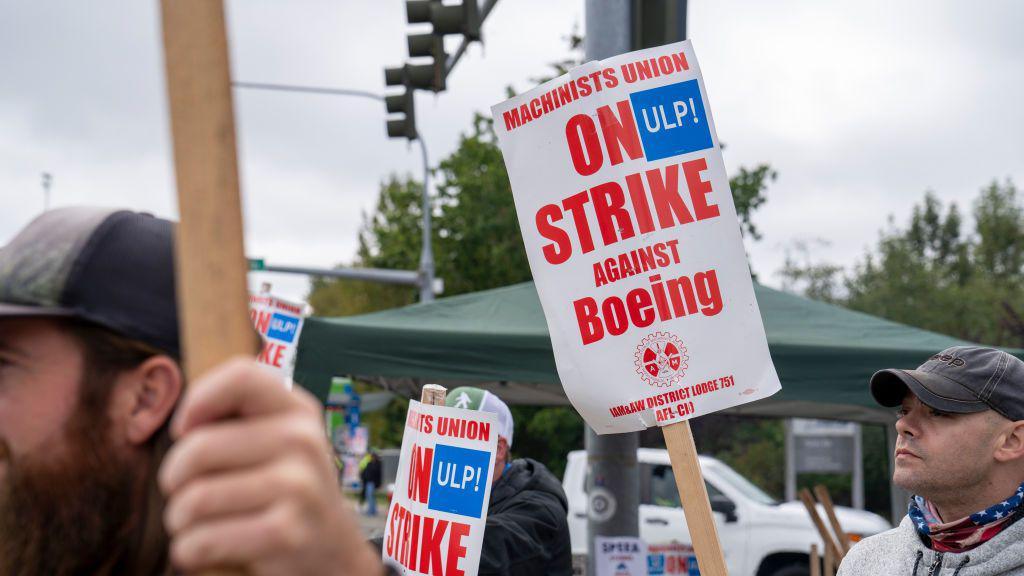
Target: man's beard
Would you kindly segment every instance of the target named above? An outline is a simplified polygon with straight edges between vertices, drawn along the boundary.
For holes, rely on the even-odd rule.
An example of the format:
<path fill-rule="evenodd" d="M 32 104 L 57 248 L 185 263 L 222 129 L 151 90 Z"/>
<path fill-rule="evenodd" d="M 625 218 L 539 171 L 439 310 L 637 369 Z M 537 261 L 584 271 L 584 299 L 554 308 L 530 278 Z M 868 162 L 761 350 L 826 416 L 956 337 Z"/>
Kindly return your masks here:
<path fill-rule="evenodd" d="M 137 459 L 119 452 L 109 439 L 109 422 L 106 417 L 90 418 L 81 411 L 72 418 L 60 455 L 34 454 L 21 457 L 14 456 L 2 446 L 0 452 L 8 452 L 6 480 L 0 485 L 0 572 L 3 576 L 34 575 L 96 574 L 116 569 L 114 565 L 134 540 L 128 536 L 137 482 L 132 471 L 140 471 Z"/>

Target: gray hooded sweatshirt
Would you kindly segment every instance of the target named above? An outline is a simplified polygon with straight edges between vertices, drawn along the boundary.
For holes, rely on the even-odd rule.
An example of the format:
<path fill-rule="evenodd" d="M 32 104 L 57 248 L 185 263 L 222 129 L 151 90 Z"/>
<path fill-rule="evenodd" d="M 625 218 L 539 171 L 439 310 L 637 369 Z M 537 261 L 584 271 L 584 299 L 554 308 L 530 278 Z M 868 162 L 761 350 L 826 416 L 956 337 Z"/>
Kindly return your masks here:
<path fill-rule="evenodd" d="M 927 548 L 920 539 L 909 517 L 905 517 L 900 525 L 892 530 L 867 538 L 853 546 L 843 561 L 836 576 L 1024 576 L 1024 519 L 1016 522 L 989 541 L 970 551 L 959 553 L 940 553 Z"/>

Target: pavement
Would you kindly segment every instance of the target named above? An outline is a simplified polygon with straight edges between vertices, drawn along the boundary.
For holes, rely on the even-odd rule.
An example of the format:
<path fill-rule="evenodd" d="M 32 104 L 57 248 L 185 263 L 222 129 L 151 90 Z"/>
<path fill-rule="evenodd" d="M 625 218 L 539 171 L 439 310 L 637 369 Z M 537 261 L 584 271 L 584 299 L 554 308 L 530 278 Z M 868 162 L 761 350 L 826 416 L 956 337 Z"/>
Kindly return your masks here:
<path fill-rule="evenodd" d="M 358 512 L 359 523 L 364 535 L 369 539 L 383 534 L 386 521 L 387 509 L 387 504 L 382 499 L 378 499 L 377 516 L 367 516 L 362 509 L 359 508 L 359 504 L 357 499 L 350 499 L 350 501 Z"/>

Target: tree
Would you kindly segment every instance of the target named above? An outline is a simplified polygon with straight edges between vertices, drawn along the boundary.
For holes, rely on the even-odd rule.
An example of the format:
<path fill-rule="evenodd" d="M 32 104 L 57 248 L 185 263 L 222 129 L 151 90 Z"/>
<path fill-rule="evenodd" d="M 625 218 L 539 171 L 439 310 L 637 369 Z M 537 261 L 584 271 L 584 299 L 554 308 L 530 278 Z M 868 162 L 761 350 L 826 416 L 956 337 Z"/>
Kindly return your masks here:
<path fill-rule="evenodd" d="M 470 134 L 461 136 L 458 148 L 439 164 L 437 229 L 439 237 L 437 245 L 438 272 L 445 278 L 448 294 L 452 295 L 509 285 L 530 280 L 531 276 L 507 173 L 493 128 L 493 119 L 476 114 Z"/>
<path fill-rule="evenodd" d="M 407 270 L 418 268 L 421 244 L 422 186 L 410 177 L 401 180 L 394 174 L 381 185 L 377 204 L 372 214 L 365 214 L 358 235 L 359 244 L 353 266 Z M 345 316 L 404 306 L 414 302 L 416 292 L 414 288 L 361 281 L 314 278 L 311 283 L 308 301 L 318 316 Z"/>
<path fill-rule="evenodd" d="M 801 260 L 788 256 L 780 275 L 786 288 L 799 290 L 809 297 L 840 303 L 850 308 L 899 322 L 973 341 L 1005 346 L 1024 345 L 1024 323 L 1018 304 L 1024 296 L 1024 209 L 1014 184 L 1008 180 L 1003 183 L 994 182 L 982 189 L 973 203 L 974 231 L 968 234 L 962 233 L 963 219 L 955 202 L 945 206 L 930 190 L 913 209 L 905 227 L 898 227 L 891 217 L 876 244 L 849 270 L 813 260 L 805 244 Z M 840 284 L 845 288 L 845 295 L 838 294 Z"/>

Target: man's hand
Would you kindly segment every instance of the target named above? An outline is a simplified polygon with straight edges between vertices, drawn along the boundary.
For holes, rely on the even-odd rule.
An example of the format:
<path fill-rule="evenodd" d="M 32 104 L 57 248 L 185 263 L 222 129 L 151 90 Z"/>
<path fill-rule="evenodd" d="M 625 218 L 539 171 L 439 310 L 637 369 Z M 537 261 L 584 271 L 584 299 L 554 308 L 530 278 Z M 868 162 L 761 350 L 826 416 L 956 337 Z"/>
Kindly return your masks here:
<path fill-rule="evenodd" d="M 382 575 L 382 564 L 362 535 L 351 510 L 338 489 L 319 403 L 303 390 L 287 391 L 279 378 L 249 359 L 234 359 L 211 370 L 189 388 L 172 422 L 171 434 L 177 441 L 163 463 L 158 480 L 168 499 L 164 521 L 172 540 L 170 555 L 174 566 L 187 572 L 224 567 L 240 568 L 253 575 Z"/>

